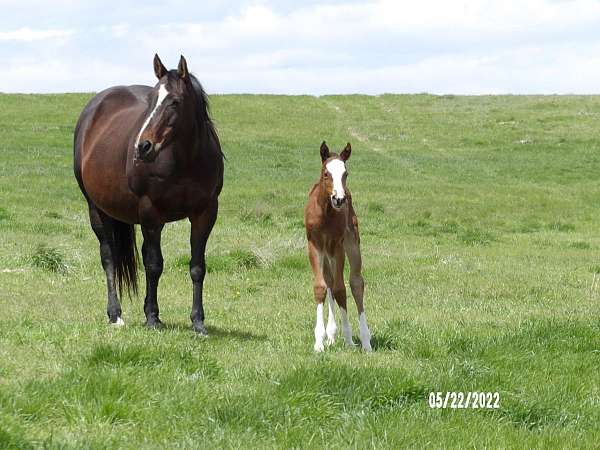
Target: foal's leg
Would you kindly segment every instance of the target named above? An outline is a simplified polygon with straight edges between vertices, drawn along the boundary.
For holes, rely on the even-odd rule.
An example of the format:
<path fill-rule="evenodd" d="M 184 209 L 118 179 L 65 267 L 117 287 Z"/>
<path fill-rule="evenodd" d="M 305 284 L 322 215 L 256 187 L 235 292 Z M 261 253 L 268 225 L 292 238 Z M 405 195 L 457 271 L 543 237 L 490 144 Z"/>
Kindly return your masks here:
<path fill-rule="evenodd" d="M 352 331 L 347 314 L 347 295 L 343 276 L 345 255 L 343 247 L 340 245 L 335 249 L 334 264 L 334 268 L 333 295 L 340 308 L 340 313 L 342 320 L 342 327 L 346 346 L 354 346 L 352 338 Z"/>
<path fill-rule="evenodd" d="M 157 289 L 160 277 L 163 270 L 163 258 L 161 250 L 161 234 L 164 224 L 154 225 L 141 225 L 144 240 L 142 248 L 142 253 L 146 276 L 146 295 L 144 303 L 144 310 L 146 317 L 146 326 L 150 328 L 159 328 L 162 324 L 159 318 L 159 309 L 157 299 Z"/>
<path fill-rule="evenodd" d="M 204 324 L 205 317 L 203 305 L 203 283 L 206 271 L 205 260 L 205 254 L 206 244 L 217 217 L 218 207 L 217 200 L 201 213 L 196 215 L 190 216 L 191 228 L 191 236 L 190 240 L 191 246 L 190 274 L 193 285 L 193 298 L 192 309 L 190 317 L 192 322 L 193 329 L 200 335 L 204 336 L 209 335 Z"/>
<path fill-rule="evenodd" d="M 344 244 L 345 251 L 348 257 L 350 268 L 350 286 L 357 308 L 359 316 L 359 325 L 360 337 L 362 348 L 366 351 L 372 351 L 370 341 L 371 335 L 368 327 L 364 310 L 363 296 L 364 292 L 364 281 L 361 273 L 362 265 L 362 261 L 359 243 L 358 235 L 356 230 L 349 230 L 345 233 Z"/>
<path fill-rule="evenodd" d="M 333 275 L 331 267 L 327 260 L 329 258 L 325 258 L 323 264 L 323 273 L 327 288 L 326 296 L 328 303 L 328 319 L 326 329 L 326 333 L 327 339 L 326 344 L 329 346 L 334 344 L 337 327 L 335 316 L 335 302 L 332 294 L 333 282 Z"/>
<path fill-rule="evenodd" d="M 108 296 L 107 309 L 107 313 L 110 323 L 118 326 L 125 324 L 121 317 L 122 312 L 117 295 L 115 283 L 115 265 L 113 257 L 115 250 L 113 235 L 113 219 L 109 217 L 94 206 L 93 204 L 89 203 L 89 215 L 92 228 L 99 241 L 100 249 L 101 262 L 106 275 Z"/>
<path fill-rule="evenodd" d="M 324 349 L 323 341 L 326 333 L 323 316 L 323 303 L 325 299 L 327 287 L 323 274 L 323 257 L 324 257 L 313 242 L 309 241 L 308 246 L 309 259 L 313 273 L 313 287 L 316 304 L 316 323 L 314 331 L 315 339 L 314 350 L 321 353 Z"/>

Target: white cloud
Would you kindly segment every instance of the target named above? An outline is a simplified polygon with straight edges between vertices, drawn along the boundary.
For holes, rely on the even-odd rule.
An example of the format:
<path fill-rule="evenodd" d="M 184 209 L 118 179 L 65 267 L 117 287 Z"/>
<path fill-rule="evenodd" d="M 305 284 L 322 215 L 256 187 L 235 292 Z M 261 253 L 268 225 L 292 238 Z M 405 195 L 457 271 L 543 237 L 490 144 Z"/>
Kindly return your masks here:
<path fill-rule="evenodd" d="M 3 32 L 0 31 L 0 41 L 24 41 L 29 42 L 39 40 L 43 40 L 61 38 L 67 38 L 73 34 L 72 30 L 53 29 L 39 30 L 35 30 L 27 27 L 23 27 L 16 30 Z"/>
<path fill-rule="evenodd" d="M 238 6 L 238 10 L 205 19 L 201 6 L 187 10 L 183 20 L 168 19 L 153 24 L 152 8 L 138 8 L 135 24 L 122 23 L 122 17 L 128 17 L 127 10 L 121 11 L 117 22 L 97 16 L 95 26 L 77 31 L 23 27 L 13 31 L 0 32 L 0 39 L 23 42 L 17 54 L 7 56 L 8 66 L 0 75 L 0 88 L 12 91 L 49 91 L 98 90 L 116 83 L 153 83 L 152 58 L 157 51 L 167 66 L 174 67 L 181 52 L 185 55 L 191 68 L 211 92 L 328 93 L 434 92 L 439 93 L 600 93 L 600 2 L 593 0 L 556 1 L 552 0 L 498 1 L 481 0 L 400 2 L 388 0 L 346 3 L 289 5 L 285 8 L 273 1 Z M 54 67 L 54 73 L 46 78 L 44 68 Z M 73 7 L 67 0 L 64 12 Z"/>

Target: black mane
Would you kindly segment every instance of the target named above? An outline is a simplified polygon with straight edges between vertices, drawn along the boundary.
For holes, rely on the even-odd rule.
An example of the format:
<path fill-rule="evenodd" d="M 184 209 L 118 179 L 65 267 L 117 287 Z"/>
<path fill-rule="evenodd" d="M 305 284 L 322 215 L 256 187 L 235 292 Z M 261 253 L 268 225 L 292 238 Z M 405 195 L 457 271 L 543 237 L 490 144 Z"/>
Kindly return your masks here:
<path fill-rule="evenodd" d="M 203 122 L 208 122 L 211 126 L 213 125 L 212 121 L 210 117 L 210 111 L 208 95 L 207 95 L 202 86 L 198 80 L 193 74 L 189 74 L 190 80 L 195 92 L 198 103 L 198 107 L 200 118 Z"/>
<path fill-rule="evenodd" d="M 196 109 L 197 113 L 196 118 L 199 131 L 203 140 L 211 137 L 219 143 L 218 135 L 214 124 L 210 116 L 210 111 L 208 95 L 207 95 L 198 79 L 193 74 L 189 73 L 189 77 L 194 91 L 196 102 Z M 173 80 L 179 79 L 179 75 L 177 70 L 170 70 L 167 75 L 168 79 Z M 226 158 L 218 144 L 219 150 L 222 157 Z"/>
<path fill-rule="evenodd" d="M 200 129 L 208 135 L 211 134 L 218 143 L 218 135 L 211 117 L 210 116 L 210 110 L 209 99 L 201 84 L 195 76 L 190 73 L 189 75 L 191 83 L 196 95 L 197 103 L 198 117 Z M 224 159 L 225 157 L 219 145 L 220 154 Z"/>

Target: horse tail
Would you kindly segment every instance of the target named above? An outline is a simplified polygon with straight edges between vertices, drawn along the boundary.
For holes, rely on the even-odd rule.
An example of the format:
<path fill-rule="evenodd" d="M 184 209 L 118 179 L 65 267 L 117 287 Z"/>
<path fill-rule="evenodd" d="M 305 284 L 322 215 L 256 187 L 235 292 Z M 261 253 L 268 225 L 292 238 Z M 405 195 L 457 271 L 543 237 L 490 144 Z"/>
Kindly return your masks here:
<path fill-rule="evenodd" d="M 125 287 L 129 296 L 136 295 L 138 291 L 137 280 L 137 269 L 139 256 L 137 249 L 135 231 L 134 225 L 114 220 L 113 233 L 115 248 L 114 262 L 118 289 L 121 297 Z"/>

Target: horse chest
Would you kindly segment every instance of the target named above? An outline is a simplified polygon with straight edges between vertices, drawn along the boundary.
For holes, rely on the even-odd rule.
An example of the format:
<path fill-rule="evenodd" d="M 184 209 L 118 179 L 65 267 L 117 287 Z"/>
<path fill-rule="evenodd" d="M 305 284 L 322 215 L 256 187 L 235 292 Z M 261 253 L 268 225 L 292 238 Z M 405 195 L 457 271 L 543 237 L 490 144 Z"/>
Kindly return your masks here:
<path fill-rule="evenodd" d="M 336 220 L 330 220 L 316 221 L 310 226 L 309 239 L 314 242 L 319 249 L 325 254 L 330 255 L 334 255 L 337 248 L 342 245 L 345 234 L 345 224 L 346 222 L 344 218 L 336 218 Z"/>
<path fill-rule="evenodd" d="M 317 222 L 317 228 L 325 240 L 338 240 L 343 238 L 344 232 L 347 222 L 345 211 L 341 212 L 333 212 L 329 214 L 323 214 Z"/>

